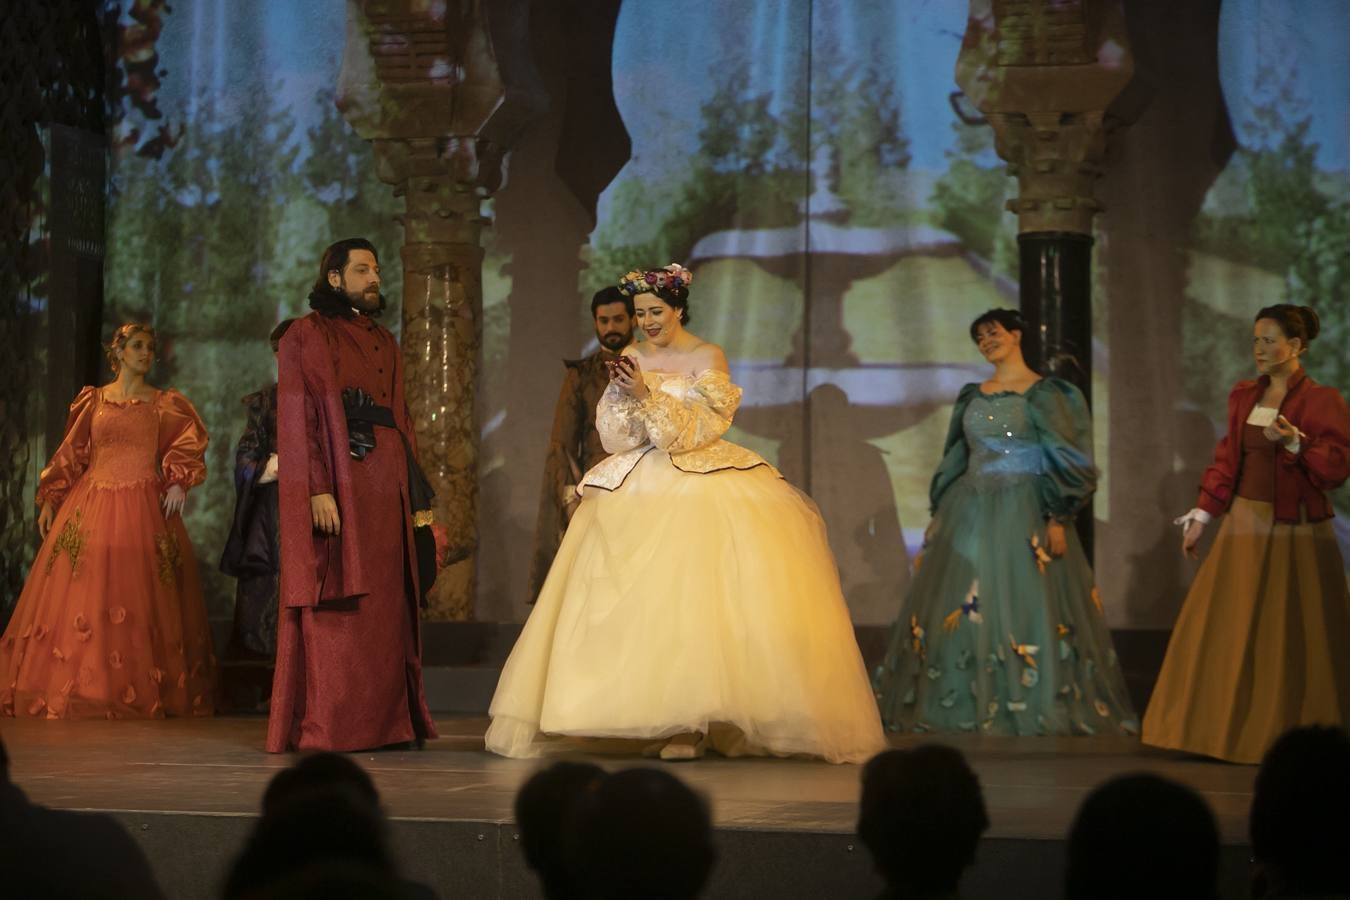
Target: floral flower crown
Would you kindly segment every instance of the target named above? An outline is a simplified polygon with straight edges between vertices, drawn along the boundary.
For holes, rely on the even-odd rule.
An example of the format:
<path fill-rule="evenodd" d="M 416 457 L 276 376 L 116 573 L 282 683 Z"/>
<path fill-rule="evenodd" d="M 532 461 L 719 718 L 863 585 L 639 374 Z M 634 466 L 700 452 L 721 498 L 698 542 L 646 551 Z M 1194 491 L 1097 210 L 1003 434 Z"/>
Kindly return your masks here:
<path fill-rule="evenodd" d="M 672 263 L 663 268 L 643 271 L 631 270 L 620 279 L 618 287 L 621 292 L 630 297 L 642 292 L 654 292 L 669 288 L 683 288 L 687 291 L 693 279 L 692 272 L 678 264 Z"/>

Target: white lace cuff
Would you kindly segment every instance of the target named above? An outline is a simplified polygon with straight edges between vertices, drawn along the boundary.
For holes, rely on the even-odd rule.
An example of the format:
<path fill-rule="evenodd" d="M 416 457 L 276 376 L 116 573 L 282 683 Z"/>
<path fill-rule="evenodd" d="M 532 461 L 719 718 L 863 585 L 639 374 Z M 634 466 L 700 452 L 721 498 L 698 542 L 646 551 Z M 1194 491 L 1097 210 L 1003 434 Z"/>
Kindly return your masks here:
<path fill-rule="evenodd" d="M 1173 524 L 1186 528 L 1191 521 L 1199 522 L 1202 525 L 1208 525 L 1212 520 L 1211 514 L 1200 508 L 1194 508 L 1186 514 L 1173 520 Z"/>

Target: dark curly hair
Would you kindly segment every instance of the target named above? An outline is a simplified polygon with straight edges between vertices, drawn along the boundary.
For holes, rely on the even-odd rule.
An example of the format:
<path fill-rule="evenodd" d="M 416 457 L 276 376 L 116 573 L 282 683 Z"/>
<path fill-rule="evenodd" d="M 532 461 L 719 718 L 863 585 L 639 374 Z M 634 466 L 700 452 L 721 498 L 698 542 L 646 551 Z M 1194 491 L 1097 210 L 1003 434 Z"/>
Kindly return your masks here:
<path fill-rule="evenodd" d="M 369 240 L 362 238 L 349 238 L 332 243 L 323 253 L 318 275 L 309 295 L 310 307 L 327 316 L 352 316 L 350 303 L 344 291 L 331 285 L 328 279 L 330 273 L 337 272 L 341 279 L 353 250 L 365 250 L 371 253 L 378 264 L 378 252 Z M 386 308 L 386 299 L 381 292 L 378 308 L 366 314 L 377 318 Z"/>
<path fill-rule="evenodd" d="M 1299 339 L 1302 345 L 1302 349 L 1306 351 L 1314 338 L 1320 333 L 1320 319 L 1315 310 L 1307 306 L 1298 306 L 1291 304 L 1278 304 L 1265 307 L 1258 311 L 1254 320 L 1269 319 L 1277 323 L 1285 337 L 1290 340 Z"/>
<path fill-rule="evenodd" d="M 687 325 L 691 318 L 688 307 L 689 290 L 682 286 L 677 286 L 657 289 L 651 292 L 672 308 L 678 311 L 682 325 Z"/>
<path fill-rule="evenodd" d="M 615 303 L 623 303 L 629 317 L 634 316 L 634 305 L 633 298 L 623 292 L 616 286 L 610 286 L 597 291 L 593 296 L 590 307 L 593 318 L 599 306 Z"/>
<path fill-rule="evenodd" d="M 969 334 L 972 342 L 979 343 L 978 331 L 981 326 L 992 323 L 998 323 L 1008 332 L 1016 331 L 1026 334 L 1027 327 L 1020 311 L 1006 308 L 995 308 L 987 311 L 975 319 L 969 327 Z"/>

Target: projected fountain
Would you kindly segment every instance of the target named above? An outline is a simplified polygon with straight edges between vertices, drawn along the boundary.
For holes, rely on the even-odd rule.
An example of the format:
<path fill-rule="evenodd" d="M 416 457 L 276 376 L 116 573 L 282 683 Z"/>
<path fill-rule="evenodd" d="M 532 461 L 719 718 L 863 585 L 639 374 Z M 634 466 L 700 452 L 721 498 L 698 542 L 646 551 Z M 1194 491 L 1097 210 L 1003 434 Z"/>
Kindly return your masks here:
<path fill-rule="evenodd" d="M 811 167 L 813 190 L 799 205 L 803 220 L 798 225 L 778 228 L 717 231 L 696 242 L 689 261 L 691 265 L 718 260 L 750 260 L 774 276 L 802 281 L 807 306 L 785 365 L 796 368 L 847 369 L 861 364 L 852 347 L 852 338 L 844 324 L 844 296 L 855 281 L 876 276 L 907 255 L 945 255 L 962 253 L 960 243 L 949 233 L 927 225 L 884 228 L 849 225 L 850 211 L 831 186 L 834 169 L 833 150 L 824 144 L 815 152 Z"/>

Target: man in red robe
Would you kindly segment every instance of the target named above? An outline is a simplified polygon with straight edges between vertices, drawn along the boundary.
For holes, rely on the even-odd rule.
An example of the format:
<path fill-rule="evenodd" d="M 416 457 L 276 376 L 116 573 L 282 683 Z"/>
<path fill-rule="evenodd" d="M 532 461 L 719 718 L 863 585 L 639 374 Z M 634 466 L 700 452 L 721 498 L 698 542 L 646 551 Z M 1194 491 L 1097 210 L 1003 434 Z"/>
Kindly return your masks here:
<path fill-rule="evenodd" d="M 278 445 L 281 569 L 277 654 L 266 749 L 352 751 L 415 743 L 437 735 L 424 696 L 417 600 L 422 594 L 414 549 L 410 467 L 415 465 L 415 435 L 405 400 L 401 354 L 394 336 L 374 320 L 383 308 L 376 249 L 365 239 L 346 239 L 325 250 L 319 276 L 309 298 L 313 312 L 297 321 L 282 338 L 279 354 Z M 352 418 L 354 405 L 362 409 L 379 415 Z"/>

